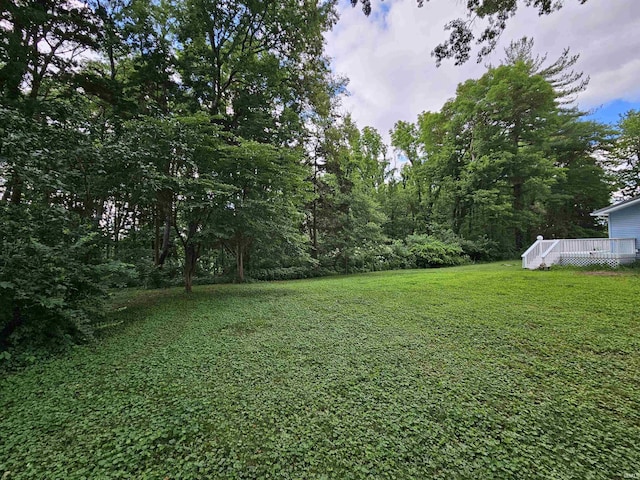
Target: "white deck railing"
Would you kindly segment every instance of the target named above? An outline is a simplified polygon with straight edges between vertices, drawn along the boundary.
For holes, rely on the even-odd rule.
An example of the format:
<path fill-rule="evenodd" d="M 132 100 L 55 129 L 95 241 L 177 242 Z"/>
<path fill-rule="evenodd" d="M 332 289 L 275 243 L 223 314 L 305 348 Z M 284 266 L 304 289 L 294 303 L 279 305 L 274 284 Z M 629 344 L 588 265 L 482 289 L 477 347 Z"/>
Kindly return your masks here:
<path fill-rule="evenodd" d="M 522 268 L 537 268 L 540 266 L 541 256 L 546 250 L 554 244 L 555 240 L 544 240 L 540 238 L 533 244 L 521 255 L 522 259 Z"/>
<path fill-rule="evenodd" d="M 556 263 L 582 265 L 604 262 L 609 263 L 620 260 L 634 260 L 636 255 L 636 244 L 635 239 L 612 239 L 596 238 L 594 239 L 577 239 L 537 240 L 522 256 L 523 268 L 535 269 L 544 266 L 548 267 Z"/>
<path fill-rule="evenodd" d="M 541 258 L 540 266 L 548 266 L 558 262 L 561 255 L 562 244 L 562 240 L 555 240 L 549 247 L 546 251 L 542 253 Z"/>
<path fill-rule="evenodd" d="M 588 252 L 597 254 L 598 252 L 607 253 L 632 254 L 636 253 L 635 239 L 631 238 L 625 239 L 607 239 L 598 238 L 594 239 L 562 239 L 562 251 L 568 253 Z"/>

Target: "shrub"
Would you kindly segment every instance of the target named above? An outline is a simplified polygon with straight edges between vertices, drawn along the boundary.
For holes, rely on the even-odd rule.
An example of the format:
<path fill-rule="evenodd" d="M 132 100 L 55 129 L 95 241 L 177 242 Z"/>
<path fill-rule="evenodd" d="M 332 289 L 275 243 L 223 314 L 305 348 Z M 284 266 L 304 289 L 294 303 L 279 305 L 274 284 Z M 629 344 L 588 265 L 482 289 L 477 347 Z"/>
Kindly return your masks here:
<path fill-rule="evenodd" d="M 494 261 L 504 257 L 498 245 L 495 241 L 491 240 L 486 237 L 482 237 L 475 240 L 460 239 L 459 244 L 465 255 L 469 257 L 473 261 Z"/>
<path fill-rule="evenodd" d="M 52 347 L 84 340 L 92 336 L 93 325 L 102 315 L 102 300 L 106 295 L 106 287 L 112 277 L 122 274 L 123 265 L 109 265 L 103 262 L 99 235 L 72 214 L 60 207 L 27 205 L 2 205 L 0 209 L 0 302 L 0 351 L 25 345 L 29 348 Z"/>
<path fill-rule="evenodd" d="M 449 244 L 425 235 L 412 235 L 406 238 L 409 246 L 409 250 L 414 257 L 415 265 L 420 268 L 438 267 L 445 266 L 453 266 L 462 264 L 468 261 L 468 257 L 464 255 L 463 249 L 458 244 Z"/>
<path fill-rule="evenodd" d="M 415 268 L 415 260 L 407 245 L 401 240 L 394 240 L 389 245 L 380 245 L 377 254 L 377 262 L 379 270 L 389 270 Z"/>
<path fill-rule="evenodd" d="M 456 234 L 451 229 L 445 228 L 445 229 L 435 227 L 431 237 L 441 241 L 447 244 L 457 245 L 461 247 L 465 255 L 469 257 L 472 261 L 490 261 L 497 260 L 504 257 L 504 253 L 500 249 L 498 243 L 485 236 L 480 237 L 473 240 L 464 238 Z"/>
<path fill-rule="evenodd" d="M 295 266 L 291 267 L 277 267 L 273 268 L 252 270 L 248 273 L 248 277 L 254 280 L 266 281 L 281 280 L 287 280 L 308 278 L 315 275 L 312 274 L 312 270 L 307 267 L 299 266 Z"/>

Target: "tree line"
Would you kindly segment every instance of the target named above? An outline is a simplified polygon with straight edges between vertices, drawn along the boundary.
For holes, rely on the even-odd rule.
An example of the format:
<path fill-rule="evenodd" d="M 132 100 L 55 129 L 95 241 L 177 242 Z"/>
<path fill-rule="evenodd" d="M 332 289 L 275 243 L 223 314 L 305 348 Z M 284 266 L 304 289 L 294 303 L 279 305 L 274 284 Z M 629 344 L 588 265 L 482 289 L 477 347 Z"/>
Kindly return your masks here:
<path fill-rule="evenodd" d="M 525 39 L 511 45 L 502 65 L 490 67 L 480 79 L 465 81 L 439 112 L 424 112 L 415 123 L 398 122 L 391 133 L 392 145 L 404 161 L 402 168 L 390 168 L 388 146 L 372 127 L 359 128 L 350 117 L 336 113 L 347 81 L 333 74 L 324 52 L 324 34 L 337 20 L 335 3 L 318 1 L 140 0 L 91 1 L 9 0 L 0 14 L 0 223 L 0 353 L 6 358 L 12 345 L 62 345 L 90 338 L 105 309 L 101 302 L 109 288 L 125 286 L 164 287 L 182 283 L 188 293 L 195 283 L 293 278 L 384 269 L 453 265 L 468 261 L 515 257 L 536 234 L 561 237 L 602 235 L 602 229 L 588 213 L 607 204 L 612 190 L 622 187 L 627 195 L 638 193 L 638 112 L 628 112 L 617 130 L 585 119 L 572 105 L 573 95 L 587 86 L 581 75 L 570 71 L 577 58 L 566 52 L 554 62 L 533 55 L 533 44 Z"/>

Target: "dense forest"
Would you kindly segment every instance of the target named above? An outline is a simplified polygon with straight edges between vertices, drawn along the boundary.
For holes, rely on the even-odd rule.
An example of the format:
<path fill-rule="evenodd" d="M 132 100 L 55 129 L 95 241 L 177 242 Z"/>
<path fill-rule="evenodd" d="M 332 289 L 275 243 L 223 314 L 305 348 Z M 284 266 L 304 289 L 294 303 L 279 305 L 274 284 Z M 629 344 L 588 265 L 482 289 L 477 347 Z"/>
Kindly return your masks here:
<path fill-rule="evenodd" d="M 182 284 L 189 293 L 195 283 L 284 279 L 388 269 L 445 266 L 467 262 L 517 257 L 538 233 L 551 237 L 591 237 L 605 234 L 589 213 L 608 204 L 612 191 L 639 194 L 640 112 L 629 111 L 616 128 L 590 121 L 574 105 L 575 94 L 587 87 L 586 79 L 571 69 L 577 58 L 567 51 L 557 60 L 536 55 L 531 40 L 512 42 L 501 64 L 458 86 L 457 93 L 436 112 L 423 112 L 414 123 L 398 121 L 391 133 L 392 145 L 386 146 L 380 133 L 337 113 L 348 81 L 335 75 L 324 52 L 324 34 L 338 21 L 335 2 L 283 0 L 277 2 L 225 0 L 96 0 L 86 3 L 70 0 L 8 0 L 0 14 L 0 354 L 7 359 L 11 345 L 65 344 L 90 337 L 104 310 L 102 302 L 109 288 L 133 286 L 155 288 Z M 401 167 L 391 168 L 391 148 L 398 155 Z"/>

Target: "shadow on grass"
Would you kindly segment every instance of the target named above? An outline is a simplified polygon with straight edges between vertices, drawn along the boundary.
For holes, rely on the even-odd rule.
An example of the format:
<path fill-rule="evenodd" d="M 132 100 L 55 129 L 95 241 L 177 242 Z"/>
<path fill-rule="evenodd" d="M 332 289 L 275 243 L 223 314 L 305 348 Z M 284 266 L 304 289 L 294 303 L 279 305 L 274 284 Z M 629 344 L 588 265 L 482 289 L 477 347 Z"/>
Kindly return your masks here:
<path fill-rule="evenodd" d="M 238 301 L 254 304 L 277 298 L 282 298 L 295 294 L 294 290 L 282 288 L 270 288 L 253 284 L 244 285 L 219 285 L 197 286 L 192 293 L 187 293 L 181 288 L 175 288 L 151 290 L 131 289 L 113 292 L 109 308 L 105 320 L 95 325 L 97 338 L 102 338 L 118 333 L 120 327 L 133 324 L 151 317 L 160 312 L 180 316 L 191 313 L 195 308 L 207 305 L 214 309 L 222 309 L 238 303 Z"/>

